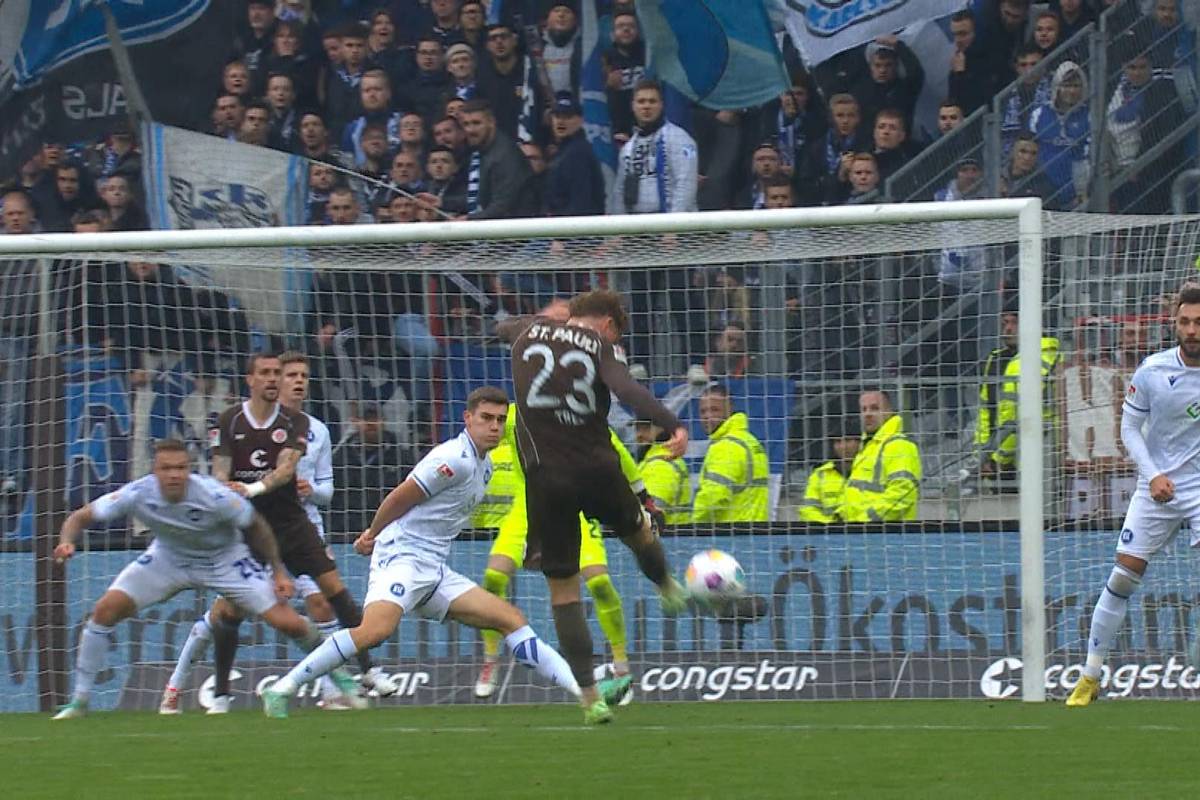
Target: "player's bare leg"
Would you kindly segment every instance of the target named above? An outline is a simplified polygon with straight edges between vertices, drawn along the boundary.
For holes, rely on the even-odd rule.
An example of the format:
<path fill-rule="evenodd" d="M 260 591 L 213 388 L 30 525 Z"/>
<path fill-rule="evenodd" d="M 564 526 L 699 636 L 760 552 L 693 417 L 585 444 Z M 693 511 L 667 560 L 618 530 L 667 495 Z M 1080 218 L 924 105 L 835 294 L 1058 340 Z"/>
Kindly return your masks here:
<path fill-rule="evenodd" d="M 593 671 L 593 642 L 581 604 L 579 574 L 566 577 L 546 577 L 550 592 L 551 604 L 559 645 L 580 689 L 580 700 L 585 712 L 585 722 L 589 724 L 610 723 L 612 715 L 597 688 Z"/>
<path fill-rule="evenodd" d="M 1088 639 L 1088 652 L 1083 674 L 1066 702 L 1067 707 L 1085 707 L 1099 696 L 1102 667 L 1113 640 L 1125 620 L 1129 599 L 1139 586 L 1147 566 L 1147 560 L 1126 553 L 1117 553 L 1115 566 L 1107 581 L 1093 612 Z"/>
<path fill-rule="evenodd" d="M 336 670 L 360 652 L 380 644 L 393 634 L 402 619 L 403 609 L 394 603 L 381 601 L 372 603 L 364 610 L 360 624 L 354 628 L 341 630 L 326 639 L 284 676 L 263 692 L 264 711 L 268 717 L 286 718 L 288 700 L 302 684 L 332 672 L 344 692 L 350 687 L 343 687 L 338 679 Z"/>
<path fill-rule="evenodd" d="M 687 595 L 683 587 L 670 573 L 666 556 L 661 541 L 654 528 L 650 515 L 643 511 L 640 526 L 633 533 L 618 535 L 622 542 L 632 551 L 643 574 L 655 584 L 660 597 L 660 603 L 664 614 L 674 617 L 686 609 Z"/>
<path fill-rule="evenodd" d="M 86 715 L 96 676 L 103 668 L 111 634 L 115 626 L 136 613 L 136 604 L 129 595 L 119 589 L 110 589 L 95 603 L 91 615 L 84 625 L 78 649 L 75 673 L 75 684 L 72 700 L 60 709 L 53 719 L 58 720 L 79 718 Z"/>
<path fill-rule="evenodd" d="M 363 621 L 363 612 L 345 586 L 338 571 L 334 569 L 314 578 L 344 630 L 358 627 Z M 379 667 L 374 665 L 367 648 L 358 651 L 356 658 L 361 671 L 361 683 L 365 688 L 375 691 L 378 696 L 383 697 L 395 694 L 399 687 Z"/>
<path fill-rule="evenodd" d="M 476 683 L 474 691 L 476 697 L 485 698 L 493 694 L 497 686 L 499 669 L 498 664 L 501 652 L 503 637 L 501 633 L 484 627 L 481 632 L 484 648 L 484 663 Z M 483 589 L 500 599 L 506 599 L 508 585 L 516 570 L 516 564 L 509 556 L 492 553 L 489 557 L 482 584 Z"/>
<path fill-rule="evenodd" d="M 448 611 L 448 617 L 481 630 L 494 630 L 504 637 L 515 659 L 576 696 L 580 695 L 579 687 L 566 660 L 548 644 L 537 636 L 522 613 L 514 605 L 476 586 L 451 601 Z"/>

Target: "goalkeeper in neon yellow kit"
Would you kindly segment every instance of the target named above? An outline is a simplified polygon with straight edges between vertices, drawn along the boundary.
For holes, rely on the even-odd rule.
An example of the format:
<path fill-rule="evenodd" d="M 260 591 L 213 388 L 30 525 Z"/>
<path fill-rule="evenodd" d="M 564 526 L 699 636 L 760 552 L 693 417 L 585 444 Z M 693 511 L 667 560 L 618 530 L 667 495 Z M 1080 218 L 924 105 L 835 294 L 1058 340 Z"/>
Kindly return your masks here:
<path fill-rule="evenodd" d="M 484 589 L 502 598 L 506 597 L 510 579 L 525 562 L 527 529 L 524 477 L 515 448 L 515 414 L 509 414 L 502 443 L 491 453 L 494 471 L 482 502 L 477 507 L 472 522 L 475 528 L 499 528 L 491 550 L 482 583 Z M 613 652 L 613 677 L 619 679 L 629 675 L 626 647 L 626 628 L 621 600 L 608 572 L 606 552 L 599 524 L 581 516 L 580 573 L 594 601 L 598 620 Z M 485 630 L 482 634 L 485 654 L 485 662 L 475 686 L 475 696 L 486 699 L 496 690 L 502 637 L 497 632 Z M 623 474 L 661 527 L 665 521 L 645 492 L 634 460 L 614 433 L 610 439 L 620 459 Z"/>

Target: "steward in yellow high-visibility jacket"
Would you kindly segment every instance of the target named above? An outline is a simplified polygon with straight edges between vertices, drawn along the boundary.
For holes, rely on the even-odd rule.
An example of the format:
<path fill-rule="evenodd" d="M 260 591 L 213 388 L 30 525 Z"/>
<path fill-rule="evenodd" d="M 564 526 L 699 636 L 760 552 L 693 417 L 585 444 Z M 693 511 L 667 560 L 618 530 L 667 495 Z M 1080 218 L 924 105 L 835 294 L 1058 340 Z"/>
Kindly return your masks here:
<path fill-rule="evenodd" d="M 646 490 L 653 499 L 660 511 L 664 513 L 667 524 L 685 524 L 691 520 L 692 486 L 687 464 L 683 458 L 673 459 L 664 444 L 655 442 L 646 452 L 639 466 L 639 474 Z"/>
<path fill-rule="evenodd" d="M 820 465 L 811 474 L 807 482 L 805 495 L 799 506 L 799 517 L 801 521 L 826 524 L 838 521 L 838 512 L 843 503 L 847 477 L 850 472 L 854 458 L 860 449 L 861 439 L 856 435 L 843 432 L 833 438 L 832 443 L 835 458 Z"/>
<path fill-rule="evenodd" d="M 980 413 L 977 421 L 975 441 L 980 453 L 982 471 L 986 473 L 1011 471 L 1016 465 L 1018 438 L 1018 409 L 1020 354 L 1016 353 L 1009 358 L 1000 372 L 999 380 L 982 382 L 980 390 Z M 1056 337 L 1042 337 L 1040 349 L 1044 422 L 1052 423 L 1057 412 L 1051 377 L 1058 368 L 1060 342 Z M 992 364 L 991 356 L 985 370 Z"/>
<path fill-rule="evenodd" d="M 904 434 L 902 418 L 893 411 L 887 394 L 881 391 L 868 391 L 860 396 L 860 409 L 864 431 L 862 448 L 854 459 L 838 516 L 848 522 L 878 522 L 915 520 L 922 469 L 917 445 Z"/>
<path fill-rule="evenodd" d="M 710 386 L 700 398 L 700 415 L 702 424 L 709 433 L 710 442 L 701 470 L 698 488 L 693 505 L 693 521 L 698 522 L 765 522 L 769 520 L 769 464 L 764 448 L 748 428 L 748 418 L 743 412 L 731 413 L 731 404 L 726 390 L 719 386 Z"/>

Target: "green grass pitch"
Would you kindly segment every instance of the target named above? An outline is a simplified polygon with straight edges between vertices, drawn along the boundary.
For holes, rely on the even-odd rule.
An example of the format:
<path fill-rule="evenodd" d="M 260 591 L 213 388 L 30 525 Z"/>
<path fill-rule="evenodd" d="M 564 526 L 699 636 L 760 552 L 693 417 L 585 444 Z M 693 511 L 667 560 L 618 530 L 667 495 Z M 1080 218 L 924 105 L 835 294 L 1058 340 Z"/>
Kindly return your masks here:
<path fill-rule="evenodd" d="M 0 715 L 0 783 L 5 798 L 122 798 L 428 798 L 432 800 L 510 798 L 824 798 L 951 798 L 1196 797 L 1198 784 L 1192 727 L 1198 709 L 1190 703 L 1109 701 L 1071 712 L 1059 704 L 894 701 L 890 702 L 650 704 L 620 708 L 616 723 L 600 729 L 584 728 L 574 706 L 431 707 L 332 713 L 306 709 L 281 722 L 245 710 L 214 718 L 195 713 L 171 718 L 131 713 L 97 713 L 84 720 L 52 723 L 45 715 Z"/>

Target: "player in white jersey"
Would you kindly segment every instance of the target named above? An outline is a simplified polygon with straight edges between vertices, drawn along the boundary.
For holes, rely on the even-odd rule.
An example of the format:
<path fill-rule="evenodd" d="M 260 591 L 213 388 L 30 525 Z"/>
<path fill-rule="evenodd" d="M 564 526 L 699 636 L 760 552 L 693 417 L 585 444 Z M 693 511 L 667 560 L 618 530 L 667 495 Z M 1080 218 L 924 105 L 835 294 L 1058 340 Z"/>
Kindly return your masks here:
<path fill-rule="evenodd" d="M 405 612 L 440 621 L 450 618 L 476 628 L 493 629 L 503 633 L 516 659 L 567 690 L 579 693 L 569 666 L 558 653 L 534 633 L 519 610 L 451 569 L 446 563 L 452 541 L 467 526 L 473 509 L 480 501 L 493 471 L 488 453 L 499 444 L 508 408 L 507 393 L 495 387 L 481 387 L 468 395 L 464 432 L 434 448 L 384 500 L 369 527 L 354 544 L 359 553 L 373 555 L 362 625 L 337 632 L 263 693 L 264 710 L 268 717 L 286 718 L 288 699 L 303 684 L 347 662 L 357 651 L 374 647 L 392 635 Z"/>
<path fill-rule="evenodd" d="M 328 428 L 319 419 L 301 410 L 309 391 L 310 370 L 306 356 L 297 352 L 286 352 L 279 357 L 282 370 L 280 402 L 285 407 L 305 414 L 308 420 L 307 447 L 296 468 L 298 492 L 306 515 L 324 540 L 325 530 L 321 508 L 330 505 L 334 492 L 331 439 Z M 162 695 L 158 712 L 168 715 L 181 714 L 180 692 L 186 685 L 194 667 L 203 657 L 212 638 L 211 610 L 194 623 Z M 325 638 L 340 628 L 333 609 L 313 579 L 304 574 L 293 576 L 296 596 L 303 598 L 308 615 Z M 321 680 L 320 707 L 330 710 L 365 707 L 367 702 L 356 693 L 343 693 L 332 679 L 326 676 Z M 376 665 L 364 675 L 364 682 L 383 696 L 394 693 L 399 687 Z"/>
<path fill-rule="evenodd" d="M 1180 291 L 1176 309 L 1176 333 L 1179 346 L 1148 356 L 1133 374 L 1123 405 L 1121 431 L 1125 450 L 1138 467 L 1138 482 L 1123 524 L 1116 550 L 1116 563 L 1093 611 L 1084 673 L 1067 701 L 1067 707 L 1087 707 L 1099 694 L 1102 669 L 1108 651 L 1125 618 L 1130 596 L 1137 590 L 1150 559 L 1171 542 L 1185 521 L 1194 532 L 1200 531 L 1200 285 L 1186 284 Z"/>
<path fill-rule="evenodd" d="M 187 588 L 215 590 L 246 613 L 255 614 L 311 651 L 321 640 L 316 627 L 282 600 L 292 593 L 292 582 L 283 566 L 275 537 L 268 524 L 247 501 L 214 479 L 193 473 L 185 445 L 173 439 L 156 443 L 152 474 L 134 481 L 74 511 L 64 523 L 53 556 L 61 563 L 74 555 L 78 539 L 89 525 L 133 514 L 156 536 L 144 553 L 126 566 L 96 603 L 82 633 L 78 651 L 73 699 L 56 714 L 55 720 L 78 718 L 86 715 L 96 674 L 101 670 L 115 625 Z M 273 577 L 265 572 L 258 559 L 274 568 Z"/>

